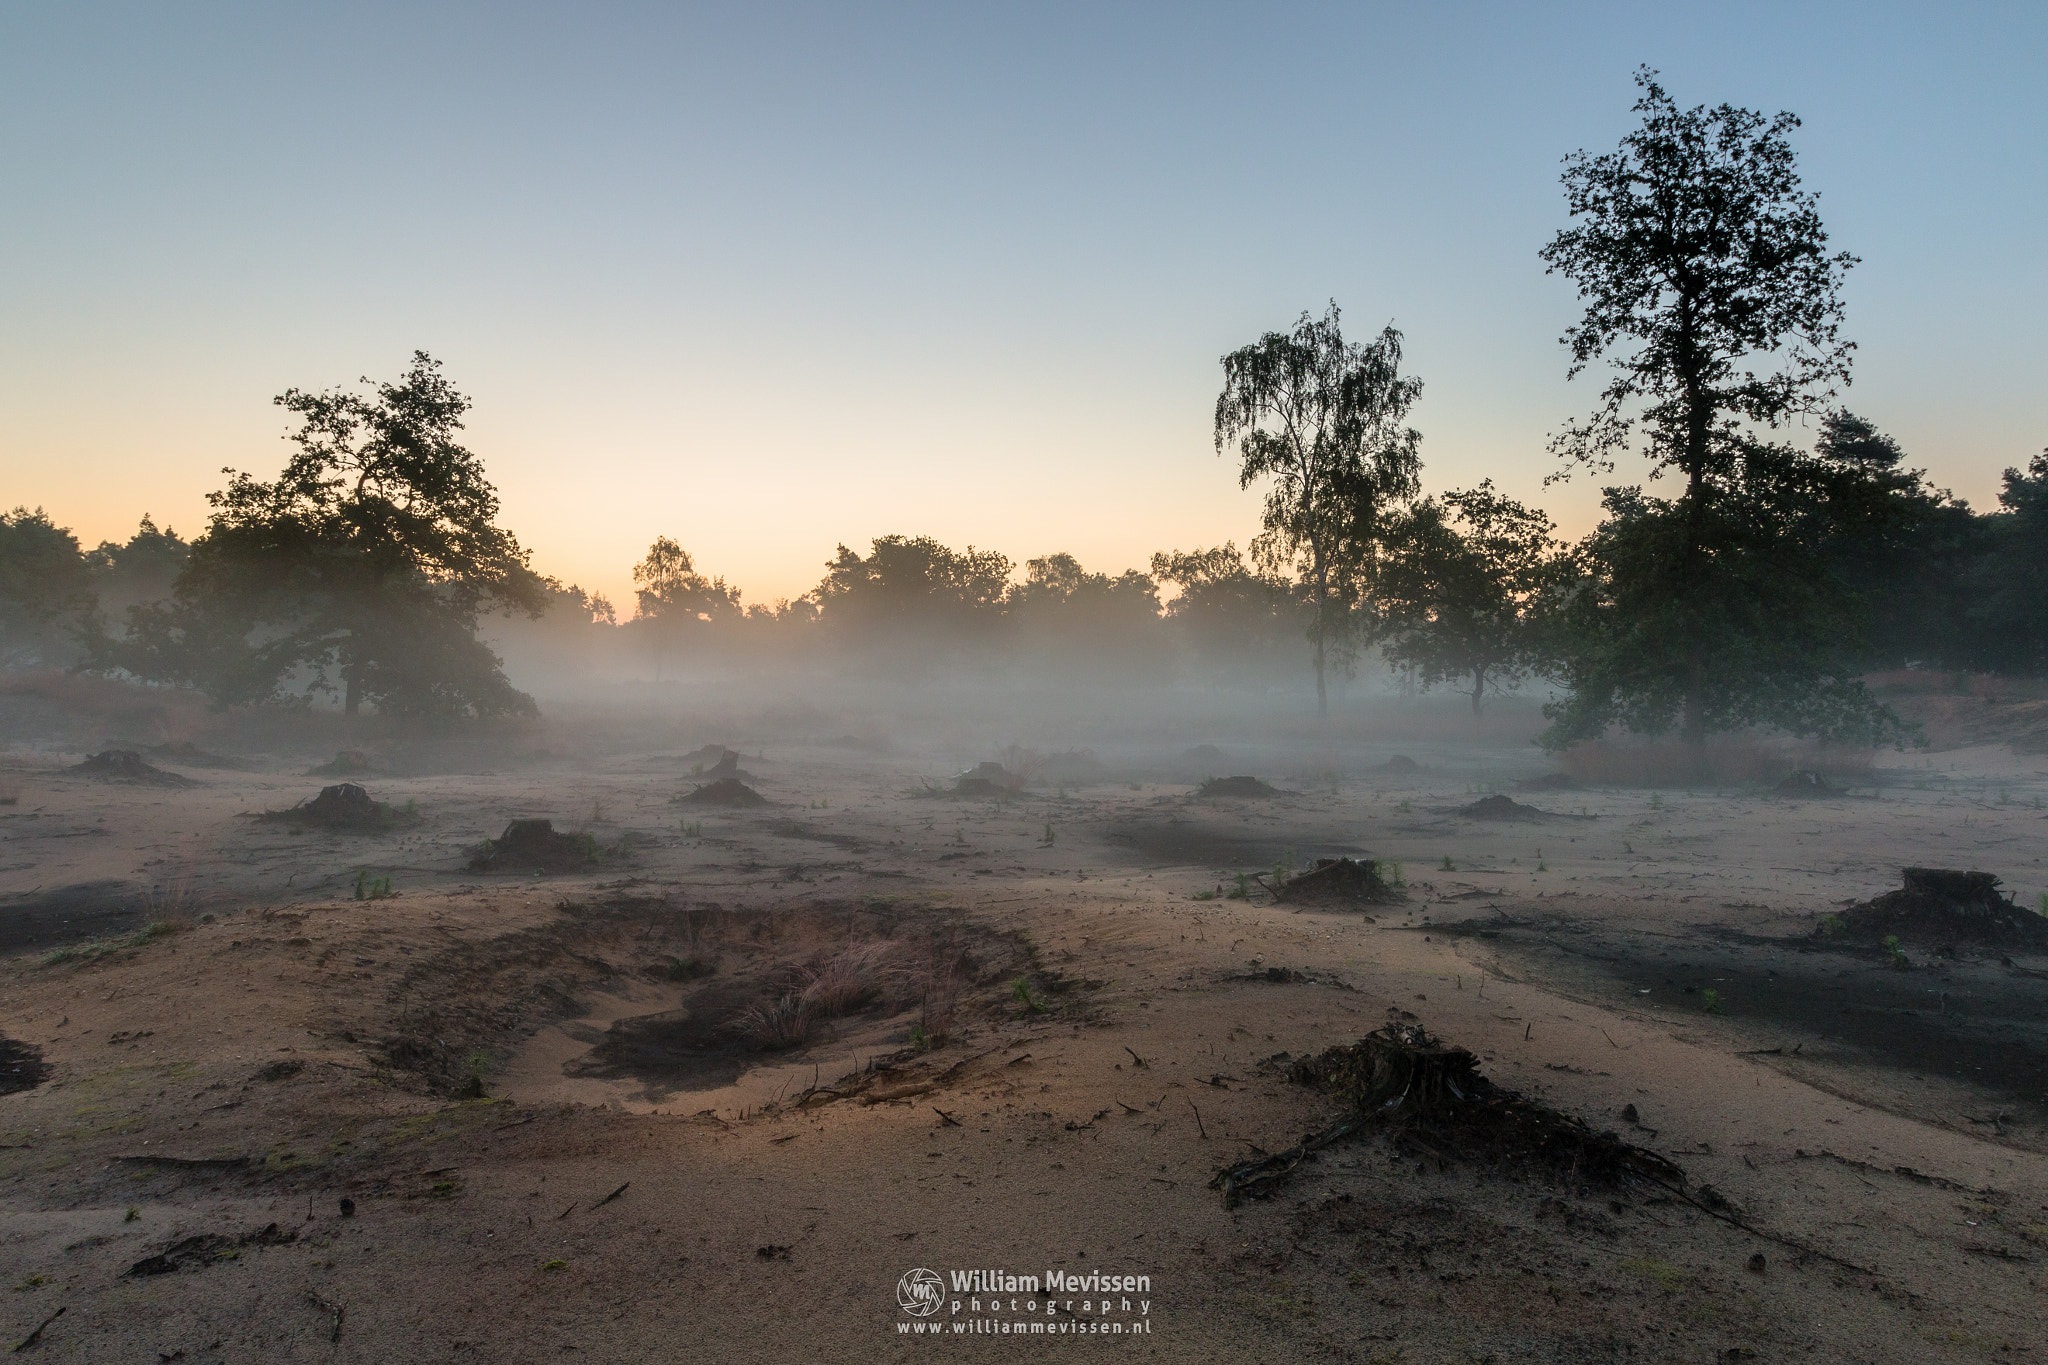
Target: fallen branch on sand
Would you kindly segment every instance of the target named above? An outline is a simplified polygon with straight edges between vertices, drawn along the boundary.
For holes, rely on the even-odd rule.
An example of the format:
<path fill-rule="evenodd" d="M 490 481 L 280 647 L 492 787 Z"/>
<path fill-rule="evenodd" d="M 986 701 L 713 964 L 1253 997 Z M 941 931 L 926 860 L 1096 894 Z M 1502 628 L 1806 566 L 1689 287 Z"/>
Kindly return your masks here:
<path fill-rule="evenodd" d="M 12 1353 L 22 1353 L 36 1346 L 40 1341 L 43 1331 L 47 1328 L 66 1312 L 68 1306 L 60 1306 L 32 1331 L 12 1348 Z"/>

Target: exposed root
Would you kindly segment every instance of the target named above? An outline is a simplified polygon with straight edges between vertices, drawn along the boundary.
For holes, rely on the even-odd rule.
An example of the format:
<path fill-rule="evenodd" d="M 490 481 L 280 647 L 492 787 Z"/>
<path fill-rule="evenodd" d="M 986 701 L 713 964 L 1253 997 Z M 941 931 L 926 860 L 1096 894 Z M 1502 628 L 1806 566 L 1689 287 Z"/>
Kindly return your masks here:
<path fill-rule="evenodd" d="M 1225 1167 L 1210 1181 L 1230 1205 L 1272 1193 L 1309 1154 L 1375 1127 L 1432 1154 L 1542 1167 L 1584 1184 L 1616 1185 L 1636 1181 L 1682 1191 L 1686 1174 L 1665 1158 L 1496 1085 L 1478 1073 L 1475 1056 L 1463 1049 L 1447 1047 L 1416 1024 L 1390 1023 L 1355 1043 L 1294 1063 L 1289 1079 L 1336 1094 L 1347 1104 L 1344 1116 L 1283 1152 Z"/>

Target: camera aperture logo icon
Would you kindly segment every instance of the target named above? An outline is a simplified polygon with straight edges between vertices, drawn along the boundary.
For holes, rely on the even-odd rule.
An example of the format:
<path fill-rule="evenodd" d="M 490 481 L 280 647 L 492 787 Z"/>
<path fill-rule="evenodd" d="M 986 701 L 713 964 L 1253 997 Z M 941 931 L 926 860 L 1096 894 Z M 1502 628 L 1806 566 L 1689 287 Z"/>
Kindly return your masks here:
<path fill-rule="evenodd" d="M 940 1310 L 944 1294 L 944 1285 L 940 1275 L 934 1271 L 922 1267 L 909 1270 L 898 1280 L 897 1295 L 899 1305 L 904 1312 L 915 1317 L 929 1317 Z"/>

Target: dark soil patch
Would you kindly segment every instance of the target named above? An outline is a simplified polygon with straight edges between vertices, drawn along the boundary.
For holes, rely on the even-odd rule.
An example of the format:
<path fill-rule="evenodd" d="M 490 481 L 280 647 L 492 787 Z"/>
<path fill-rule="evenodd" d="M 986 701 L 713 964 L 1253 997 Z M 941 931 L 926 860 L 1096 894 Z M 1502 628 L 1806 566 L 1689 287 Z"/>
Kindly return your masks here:
<path fill-rule="evenodd" d="M 359 831 L 373 831 L 391 828 L 399 822 L 399 813 L 388 804 L 373 800 L 363 787 L 351 782 L 324 787 L 317 796 L 285 810 L 263 813 L 255 818 L 262 821 Z"/>
<path fill-rule="evenodd" d="M 764 996 L 762 982 L 736 979 L 717 981 L 697 991 L 684 1008 L 615 1021 L 591 1050 L 563 1068 L 570 1076 L 638 1080 L 656 1092 L 710 1088 L 731 1083 L 762 1058 L 760 1045 L 734 1025 L 738 1019 Z"/>
<path fill-rule="evenodd" d="M 683 804 L 714 805 L 738 808 L 766 806 L 767 799 L 735 777 L 723 777 L 675 799 Z"/>
<path fill-rule="evenodd" d="M 717 906 L 688 907 L 657 900 L 623 899 L 587 905 L 563 902 L 561 918 L 547 925 L 446 949 L 415 963 L 389 992 L 390 1031 L 378 1041 L 383 1063 L 421 1088 L 446 1096 L 456 1096 L 473 1075 L 468 1059 L 476 1053 L 506 1052 L 547 1025 L 580 1013 L 579 994 L 615 978 L 622 968 L 600 954 L 644 953 L 649 964 L 690 949 L 697 920 Z"/>
<path fill-rule="evenodd" d="M 589 834 L 568 834 L 555 831 L 550 819 L 514 819 L 498 839 L 486 841 L 472 856 L 468 864 L 469 871 L 563 872 L 587 868 L 597 861 L 597 843 Z"/>
<path fill-rule="evenodd" d="M 1310 825 L 1271 830 L 1253 830 L 1235 818 L 1196 810 L 1192 819 L 1132 821 L 1108 826 L 1100 834 L 1104 842 L 1137 855 L 1143 866 L 1192 866 L 1218 870 L 1269 867 L 1305 843 L 1338 854 L 1353 854 L 1362 851 L 1346 843 L 1344 827 L 1335 823 L 1324 826 Z"/>
<path fill-rule="evenodd" d="M 1283 884 L 1275 894 L 1276 901 L 1291 904 L 1343 904 L 1384 903 L 1400 899 L 1402 894 L 1383 879 L 1377 859 L 1323 858 L 1318 860 L 1314 870 L 1295 877 Z"/>
<path fill-rule="evenodd" d="M 0 1036 L 0 1096 L 32 1090 L 48 1078 L 49 1069 L 38 1046 Z"/>
<path fill-rule="evenodd" d="M 185 1268 L 200 1269 L 219 1262 L 238 1259 L 242 1249 L 253 1246 L 289 1245 L 297 1240 L 297 1231 L 282 1228 L 275 1222 L 264 1228 L 235 1239 L 210 1234 L 189 1237 L 168 1246 L 161 1252 L 137 1262 L 127 1272 L 132 1276 L 149 1276 L 176 1272 Z"/>
<path fill-rule="evenodd" d="M 0 952 L 49 948 L 86 939 L 111 936 L 140 926 L 145 910 L 145 889 L 136 883 L 115 879 L 99 879 L 0 899 Z"/>
<path fill-rule="evenodd" d="M 1504 794 L 1494 794 L 1460 808 L 1455 813 L 1468 818 L 1501 821 L 1535 821 L 1556 818 L 1552 813 L 1518 803 Z"/>
<path fill-rule="evenodd" d="M 1907 942 L 1951 949 L 1961 945 L 2048 950 L 2048 920 L 1998 892 L 2000 881 L 1993 873 L 1906 867 L 1901 888 L 1824 919 L 1813 935 L 1817 942 L 1837 938 L 1877 944 L 1890 935 Z"/>
<path fill-rule="evenodd" d="M 711 743 L 689 753 L 681 755 L 679 761 L 702 766 L 714 765 L 722 761 L 725 755 L 733 752 L 724 744 Z"/>
<path fill-rule="evenodd" d="M 1382 771 L 1394 774 L 1412 774 L 1420 771 L 1420 765 L 1410 757 L 1403 755 L 1393 755 L 1381 767 Z"/>
<path fill-rule="evenodd" d="M 451 947 L 414 965 L 390 993 L 391 1032 L 381 1040 L 384 1063 L 437 1094 L 458 1095 L 472 1073 L 467 1059 L 477 1053 L 505 1056 L 542 1027 L 583 1014 L 582 996 L 625 975 L 700 982 L 676 1009 L 620 1021 L 604 1032 L 587 1035 L 593 1051 L 570 1065 L 571 1074 L 635 1078 L 656 1095 L 723 1085 L 785 1046 L 745 1027 L 748 1017 L 831 975 L 827 969 L 854 945 L 896 944 L 879 966 L 873 993 L 814 991 L 821 1009 L 809 1038 L 818 1043 L 830 1036 L 830 1020 L 858 1013 L 921 1008 L 932 980 L 950 983 L 934 1009 L 934 1033 L 993 1007 L 1016 977 L 1036 966 L 1024 940 L 951 923 L 939 911 L 882 909 L 850 902 L 821 903 L 783 911 L 750 910 L 646 897 L 589 902 L 563 902 L 557 921 L 492 940 Z M 1048 996 L 1063 988 L 1055 976 L 1037 978 Z"/>
<path fill-rule="evenodd" d="M 1249 775 L 1238 775 L 1221 778 L 1211 778 L 1201 784 L 1195 794 L 1202 798 L 1259 798 L 1281 794 L 1277 789 L 1257 778 Z"/>
<path fill-rule="evenodd" d="M 90 756 L 84 761 L 65 770 L 69 773 L 98 779 L 170 788 L 189 788 L 199 784 L 184 776 L 159 769 L 147 762 L 135 750 L 111 749 Z"/>
<path fill-rule="evenodd" d="M 940 932 L 930 912 L 884 913 L 837 910 L 729 918 L 704 936 L 721 944 L 724 971 L 689 995 L 680 1008 L 615 1021 L 587 1054 L 566 1066 L 566 1075 L 638 1080 L 651 1100 L 725 1085 L 773 1057 L 828 1043 L 845 1019 L 928 1021 L 932 1032 L 944 1034 L 971 1010 L 977 1014 L 995 1007 L 1017 977 L 1035 966 L 1029 948 L 1017 938 L 954 926 Z M 1052 973 L 1038 972 L 1037 984 L 1048 999 L 1064 994 L 1073 984 Z"/>
<path fill-rule="evenodd" d="M 307 769 L 307 775 L 318 776 L 348 777 L 366 775 L 376 770 L 368 754 L 360 750 L 338 751 L 330 762 Z"/>
<path fill-rule="evenodd" d="M 1774 794 L 1795 799 L 1843 797 L 1844 792 L 1827 781 L 1821 774 L 1808 770 L 1798 770 L 1788 775 L 1773 788 Z"/>
<path fill-rule="evenodd" d="M 1355 1042 L 1288 1065 L 1288 1079 L 1333 1094 L 1345 1104 L 1338 1121 L 1285 1152 L 1224 1167 L 1210 1181 L 1229 1205 L 1273 1194 L 1301 1162 L 1320 1149 L 1370 1130 L 1385 1130 L 1397 1145 L 1442 1159 L 1449 1157 L 1564 1179 L 1574 1185 L 1644 1185 L 1680 1193 L 1687 1177 L 1668 1159 L 1491 1082 L 1477 1071 L 1477 1057 L 1462 1048 L 1447 1047 L 1418 1025 L 1394 1022 Z"/>
<path fill-rule="evenodd" d="M 1583 789 L 1583 784 L 1569 774 L 1562 772 L 1552 772 L 1516 783 L 1518 789 L 1529 791 L 1574 791 Z"/>
<path fill-rule="evenodd" d="M 1829 952 L 1811 937 L 1765 938 L 1699 925 L 1700 938 L 1612 931 L 1597 920 L 1517 914 L 1417 927 L 1433 936 L 1480 939 L 1516 978 L 1542 980 L 1569 996 L 1632 1012 L 1654 1004 L 1668 1020 L 1707 1016 L 1707 990 L 1714 990 L 1716 1015 L 1755 1031 L 1811 1064 L 1852 1071 L 1871 1066 L 1993 1090 L 2048 1118 L 2048 1019 L 2041 1011 L 2042 972 L 1994 958 L 1916 959 L 1910 971 L 1890 966 L 1881 950 L 1837 940 Z"/>

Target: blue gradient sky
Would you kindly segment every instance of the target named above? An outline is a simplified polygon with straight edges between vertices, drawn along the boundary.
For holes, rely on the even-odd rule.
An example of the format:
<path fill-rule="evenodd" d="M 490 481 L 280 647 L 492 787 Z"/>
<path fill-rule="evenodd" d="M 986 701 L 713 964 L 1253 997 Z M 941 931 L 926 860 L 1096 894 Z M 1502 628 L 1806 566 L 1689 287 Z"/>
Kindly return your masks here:
<path fill-rule="evenodd" d="M 1063 548 L 1112 573 L 1163 549 L 1250 537 L 1258 507 L 1209 443 L 1220 354 L 1335 297 L 1360 335 L 1391 319 L 1407 333 L 1431 488 L 1491 478 L 1586 530 L 1597 490 L 1543 488 L 1546 434 L 1593 402 L 1593 383 L 1564 381 L 1570 287 L 1544 275 L 1534 253 L 1564 221 L 1556 173 L 1566 151 L 1610 148 L 1630 125 L 1634 66 L 1656 65 L 1676 99 L 1796 110 L 1803 169 L 1838 245 L 1865 258 L 1848 283 L 1849 332 L 1862 344 L 1852 401 L 1956 493 L 1988 505 L 2000 470 L 2047 446 L 2048 6 L 2012 5 L 791 6 L 3 5 L 0 28 L 0 500 L 43 505 L 89 540 L 124 534 L 145 510 L 191 534 L 224 464 L 271 474 L 285 457 L 276 392 L 397 374 L 415 346 L 434 352 L 478 405 L 469 429 L 538 568 L 626 598 L 630 563 L 664 532 L 759 600 L 808 589 L 835 544 L 902 530 L 1026 556 Z"/>

